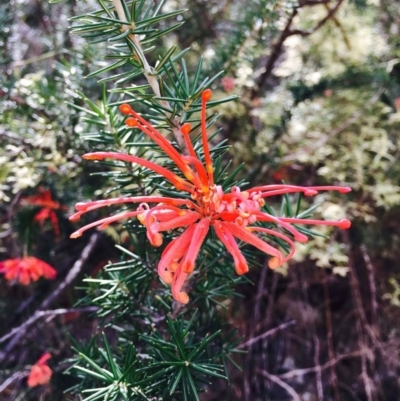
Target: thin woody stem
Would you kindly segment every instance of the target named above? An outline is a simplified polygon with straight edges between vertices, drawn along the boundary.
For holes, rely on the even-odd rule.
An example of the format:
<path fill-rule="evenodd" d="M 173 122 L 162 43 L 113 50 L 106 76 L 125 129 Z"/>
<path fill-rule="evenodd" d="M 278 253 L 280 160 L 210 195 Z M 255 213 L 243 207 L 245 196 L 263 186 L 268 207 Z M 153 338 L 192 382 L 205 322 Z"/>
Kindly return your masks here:
<path fill-rule="evenodd" d="M 140 55 L 140 59 L 143 63 L 143 72 L 152 90 L 156 97 L 161 97 L 160 87 L 157 79 L 157 75 L 154 75 L 153 68 L 149 64 L 142 50 L 140 39 L 138 35 L 130 34 L 129 37 L 135 45 L 136 50 Z M 189 154 L 184 137 L 180 129 L 180 122 L 178 118 L 174 118 L 173 124 L 171 128 L 175 138 L 179 146 L 182 150 L 184 154 Z M 120 20 L 123 22 L 128 22 L 122 5 L 121 0 L 113 0 L 113 4 Z M 167 109 L 172 111 L 171 107 L 167 101 L 162 101 L 161 99 L 160 103 Z M 131 28 L 125 24 L 121 24 L 121 28 L 124 32 Z M 167 113 L 167 118 L 169 119 L 172 117 L 171 113 Z"/>
<path fill-rule="evenodd" d="M 148 63 L 143 53 L 139 37 L 134 34 L 130 34 L 129 37 L 133 42 L 136 46 L 138 54 L 140 51 L 140 58 L 143 62 L 144 74 L 150 85 L 154 93 L 157 97 L 161 96 L 159 85 L 156 76 L 153 75 L 152 67 Z M 121 0 L 113 0 L 113 4 L 120 20 L 123 22 L 128 22 L 122 5 Z M 131 28 L 126 24 L 121 24 L 121 28 L 124 32 Z M 165 102 L 161 102 L 165 106 L 170 106 Z"/>

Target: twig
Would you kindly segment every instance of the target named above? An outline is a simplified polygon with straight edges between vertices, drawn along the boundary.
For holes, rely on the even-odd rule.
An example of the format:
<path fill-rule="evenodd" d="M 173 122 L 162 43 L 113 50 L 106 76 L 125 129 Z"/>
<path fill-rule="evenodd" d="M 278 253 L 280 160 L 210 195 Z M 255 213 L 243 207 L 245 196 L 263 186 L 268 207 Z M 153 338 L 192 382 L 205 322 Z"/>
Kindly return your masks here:
<path fill-rule="evenodd" d="M 0 338 L 0 343 L 1 343 L 14 336 L 20 331 L 24 331 L 25 332 L 27 328 L 41 318 L 47 316 L 54 316 L 59 315 L 76 312 L 93 312 L 99 309 L 96 307 L 86 307 L 82 308 L 63 308 L 51 310 L 36 311 L 32 316 L 21 325 L 13 329 L 7 334 Z"/>
<path fill-rule="evenodd" d="M 330 303 L 329 288 L 328 288 L 326 272 L 325 273 L 323 283 L 325 303 L 325 313 L 327 332 L 327 336 L 328 350 L 329 356 L 331 360 L 335 359 L 333 344 L 333 340 L 332 317 Z M 335 401 L 340 401 L 340 397 L 338 387 L 338 382 L 336 372 L 333 364 L 331 370 L 332 386 L 333 384 Z"/>
<path fill-rule="evenodd" d="M 161 96 L 159 85 L 156 76 L 152 75 L 153 71 L 151 67 L 148 63 L 144 55 L 141 45 L 139 36 L 135 34 L 130 34 L 129 37 L 135 45 L 135 49 L 140 55 L 140 60 L 143 61 L 143 66 L 144 74 L 150 85 L 154 93 L 157 97 Z M 122 5 L 121 0 L 113 0 L 113 4 L 121 22 L 128 22 L 125 13 L 124 9 Z M 132 28 L 125 24 L 121 24 L 121 28 L 124 32 Z"/>
<path fill-rule="evenodd" d="M 79 259 L 74 264 L 71 270 L 62 282 L 58 286 L 42 303 L 34 314 L 22 325 L 12 330 L 1 339 L 0 340 L 7 339 L 12 337 L 12 339 L 2 353 L 0 353 L 0 363 L 5 360 L 7 356 L 21 340 L 25 334 L 29 326 L 39 318 L 44 309 L 48 307 L 59 295 L 76 277 L 80 272 L 83 266 L 97 242 L 100 235 L 96 232 L 91 237 L 88 243 L 83 250 Z M 35 315 L 39 312 L 39 316 Z"/>
<path fill-rule="evenodd" d="M 5 238 L 12 234 L 12 229 L 10 228 L 0 233 L 0 239 L 1 239 Z"/>
<path fill-rule="evenodd" d="M 296 7 L 294 7 L 280 36 L 272 47 L 272 50 L 265 66 L 264 71 L 259 77 L 256 87 L 252 89 L 251 100 L 257 97 L 259 91 L 265 83 L 270 75 L 279 56 L 280 56 L 284 43 L 288 37 L 295 35 L 307 36 L 314 33 L 333 17 L 343 2 L 345 0 L 339 0 L 333 8 L 329 10 L 326 16 L 316 24 L 316 26 L 310 30 L 306 31 L 296 29 L 292 30 L 291 28 L 294 18 L 298 15 L 299 9 L 305 6 L 325 5 L 328 9 L 327 4 L 329 1 L 319 1 L 307 0 L 302 2 Z"/>
<path fill-rule="evenodd" d="M 380 351 L 384 361 L 393 361 L 393 355 L 389 353 L 383 348 L 382 343 L 378 339 L 374 331 L 368 321 L 363 305 L 360 289 L 360 284 L 357 277 L 355 270 L 355 263 L 353 255 L 351 251 L 351 244 L 349 234 L 345 231 L 341 232 L 343 242 L 348 246 L 350 250 L 349 255 L 349 264 L 350 272 L 351 288 L 356 306 L 358 314 L 360 318 L 362 325 L 369 337 L 373 344 L 375 348 Z M 396 361 L 396 366 L 400 366 L 399 365 Z"/>
<path fill-rule="evenodd" d="M 12 69 L 24 67 L 28 65 L 28 64 L 35 63 L 39 61 L 45 60 L 49 58 L 54 58 L 52 57 L 58 56 L 66 52 L 62 50 L 57 52 L 53 50 L 46 53 L 23 60 L 13 62 L 10 67 Z"/>
<path fill-rule="evenodd" d="M 351 287 L 353 294 L 354 302 L 361 322 L 364 327 L 368 327 L 369 323 L 364 309 L 363 304 L 358 278 L 355 269 L 355 263 L 351 247 L 351 243 L 349 235 L 347 232 L 340 232 L 344 243 L 348 246 L 349 250 L 349 258 L 350 280 Z"/>
<path fill-rule="evenodd" d="M 330 360 L 324 364 L 308 368 L 296 369 L 280 375 L 278 377 L 282 379 L 287 379 L 299 376 L 310 373 L 314 373 L 328 369 L 340 362 L 343 359 L 362 356 L 361 355 L 366 352 L 363 350 L 358 350 L 353 352 L 341 355 L 334 358 Z"/>
<path fill-rule="evenodd" d="M 252 89 L 251 98 L 252 99 L 256 98 L 259 90 L 265 83 L 272 71 L 276 61 L 280 55 L 283 45 L 285 41 L 290 35 L 290 28 L 294 18 L 298 13 L 298 8 L 294 8 L 287 22 L 285 27 L 276 43 L 273 45 L 271 53 L 267 61 L 264 71 L 259 77 L 257 84 L 257 88 Z"/>
<path fill-rule="evenodd" d="M 332 18 L 337 11 L 344 0 L 339 0 L 335 6 L 331 10 L 327 5 L 327 3 L 323 3 L 327 8 L 329 10 L 327 14 L 323 19 L 319 21 L 315 27 L 311 29 L 306 31 L 300 30 L 295 30 L 289 31 L 289 35 L 287 36 L 296 35 L 307 36 L 312 34 L 314 33 L 323 26 L 326 22 Z"/>
<path fill-rule="evenodd" d="M 314 335 L 314 342 L 315 346 L 314 357 L 314 361 L 316 369 L 316 385 L 317 389 L 318 401 L 323 401 L 324 396 L 322 380 L 322 370 L 319 359 L 320 357 L 320 344 L 319 339 L 317 335 Z"/>
<path fill-rule="evenodd" d="M 361 354 L 361 377 L 364 384 L 365 393 L 366 393 L 368 401 L 373 401 L 372 395 L 372 391 L 370 379 L 368 374 L 367 361 L 365 353 Z M 362 321 L 359 312 L 357 318 L 356 327 L 358 344 L 360 348 L 362 347 L 367 349 L 365 338 L 362 328 Z M 353 286 L 353 282 L 351 285 Z"/>
<path fill-rule="evenodd" d="M 278 285 L 279 277 L 280 279 L 280 274 L 273 274 L 272 279 L 272 283 L 270 292 L 268 298 L 268 304 L 267 309 L 265 315 L 265 324 L 267 328 L 270 324 L 274 307 L 274 300 L 275 298 Z"/>
<path fill-rule="evenodd" d="M 377 296 L 377 292 L 374 274 L 374 267 L 368 254 L 365 244 L 361 244 L 360 249 L 367 268 L 369 284 L 370 285 L 371 301 L 371 321 L 373 326 L 375 327 L 376 331 L 378 330 L 377 317 L 378 309 Z"/>
<path fill-rule="evenodd" d="M 39 310 L 47 308 L 59 295 L 77 276 L 81 271 L 82 267 L 88 258 L 97 243 L 100 236 L 98 232 L 92 234 L 88 243 L 83 250 L 79 259 L 75 262 L 73 266 L 65 278 L 51 294 L 43 301 L 39 307 Z"/>
<path fill-rule="evenodd" d="M 335 15 L 333 16 L 332 17 L 332 22 L 334 23 L 341 33 L 343 38 L 344 43 L 346 44 L 348 50 L 351 50 L 351 44 L 347 34 L 343 26 L 338 19 L 336 15 Z M 328 5 L 325 3 L 324 5 L 328 12 L 330 10 Z"/>
<path fill-rule="evenodd" d="M 349 258 L 350 280 L 350 284 L 355 306 L 357 319 L 356 326 L 357 336 L 359 347 L 367 349 L 368 346 L 365 337 L 363 330 L 363 327 L 370 328 L 369 322 L 368 322 L 363 305 L 359 282 L 357 277 L 357 273 L 355 269 L 355 265 L 349 234 L 347 233 L 342 233 L 342 238 L 346 239 L 344 241 L 349 247 Z M 371 382 L 368 373 L 366 356 L 364 352 L 361 358 L 361 374 L 367 399 L 369 401 L 373 401 Z"/>
<path fill-rule="evenodd" d="M 251 327 L 251 331 L 250 336 L 251 338 L 253 336 L 258 324 L 260 323 L 260 317 L 261 301 L 263 297 L 266 278 L 268 270 L 268 264 L 267 266 L 268 261 L 266 260 L 263 265 L 260 276 L 258 282 L 257 290 L 256 301 L 254 308 L 253 319 L 253 323 Z"/>
<path fill-rule="evenodd" d="M 373 401 L 371 382 L 370 378 L 368 374 L 367 365 L 367 361 L 365 353 L 361 356 L 362 377 L 368 401 Z M 360 342 L 364 341 L 360 337 Z M 359 326 L 359 323 L 357 323 L 357 326 Z M 361 326 L 359 331 L 361 332 Z"/>
<path fill-rule="evenodd" d="M 139 36 L 135 34 L 128 35 L 129 39 L 133 42 L 135 46 L 135 50 L 140 53 L 140 59 L 143 63 L 143 71 L 144 75 L 149 83 L 156 97 L 161 97 L 160 87 L 157 79 L 157 75 L 155 75 L 153 69 L 149 64 L 143 52 Z M 184 137 L 180 129 L 180 123 L 179 119 L 175 117 L 171 128 L 173 132 L 175 138 L 180 148 L 182 149 L 183 153 L 188 155 L 189 153 Z M 121 22 L 128 22 L 124 9 L 122 5 L 121 0 L 113 0 L 113 4 Z M 166 108 L 172 111 L 171 107 L 167 101 L 160 101 L 161 104 Z M 121 24 L 121 28 L 124 32 L 131 28 L 125 24 Z M 172 114 L 167 112 L 167 117 L 171 118 Z"/>
<path fill-rule="evenodd" d="M 26 373 L 18 371 L 19 372 L 16 372 L 11 376 L 4 381 L 4 382 L 0 384 L 0 393 L 4 391 L 11 383 L 19 379 L 21 379 L 27 376 L 28 373 Z"/>
<path fill-rule="evenodd" d="M 283 381 L 278 377 L 269 373 L 264 370 L 258 370 L 257 368 L 256 372 L 284 389 L 292 396 L 293 400 L 294 401 L 302 401 L 299 395 L 293 388 Z"/>
<path fill-rule="evenodd" d="M 287 322 L 280 325 L 272 329 L 268 330 L 268 331 L 245 342 L 240 344 L 240 345 L 236 348 L 241 349 L 248 347 L 252 345 L 258 341 L 274 335 L 278 332 L 283 330 L 296 324 L 296 323 L 297 322 L 294 320 Z"/>
<path fill-rule="evenodd" d="M 262 267 L 261 273 L 258 280 L 257 293 L 255 299 L 255 304 L 253 310 L 253 315 L 249 325 L 249 335 L 250 340 L 246 343 L 248 347 L 248 352 L 245 359 L 245 365 L 247 366 L 251 364 L 252 354 L 252 345 L 256 341 L 252 341 L 255 333 L 259 325 L 260 321 L 260 317 L 261 301 L 263 297 L 266 278 L 268 270 L 267 261 L 265 261 Z M 245 399 L 246 401 L 251 400 L 251 395 L 250 384 L 252 376 L 251 372 L 248 368 L 244 373 L 243 377 L 244 381 Z M 254 384 L 258 387 L 259 383 L 257 382 Z M 256 387 L 256 391 L 258 390 Z"/>

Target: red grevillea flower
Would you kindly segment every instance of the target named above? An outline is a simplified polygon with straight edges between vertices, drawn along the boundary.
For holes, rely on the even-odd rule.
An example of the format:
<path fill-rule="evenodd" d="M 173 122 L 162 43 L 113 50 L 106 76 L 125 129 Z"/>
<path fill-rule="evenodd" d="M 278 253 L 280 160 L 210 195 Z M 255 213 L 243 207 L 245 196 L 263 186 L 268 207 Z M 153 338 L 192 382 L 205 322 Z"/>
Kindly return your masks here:
<path fill-rule="evenodd" d="M 185 139 L 189 155 L 181 155 L 162 134 L 127 104 L 120 105 L 121 112 L 131 116 L 125 121 L 128 126 L 138 128 L 160 146 L 182 172 L 183 178 L 155 163 L 129 154 L 106 152 L 87 153 L 84 159 L 95 160 L 111 159 L 133 163 L 149 168 L 166 179 L 177 189 L 190 194 L 191 199 L 156 196 L 123 197 L 76 204 L 77 213 L 71 216 L 70 220 L 78 220 L 83 213 L 105 206 L 127 203 L 139 203 L 137 210 L 124 212 L 108 217 L 87 225 L 72 234 L 72 238 L 78 237 L 89 228 L 97 226 L 101 229 L 107 227 L 110 223 L 126 218 L 137 217 L 146 228 L 148 238 L 153 246 L 159 246 L 163 243 L 162 232 L 182 228 L 182 232 L 164 250 L 158 265 L 158 272 L 163 281 L 171 286 L 174 299 L 181 303 L 187 303 L 189 298 L 186 292 L 182 291 L 187 276 L 192 273 L 201 247 L 211 227 L 233 258 L 237 274 L 244 274 L 249 270 L 247 262 L 239 248 L 237 240 L 250 244 L 270 256 L 269 268 L 277 268 L 292 257 L 295 251 L 295 244 L 288 235 L 275 230 L 252 225 L 257 222 L 266 222 L 271 223 L 291 234 L 296 241 L 304 242 L 308 240 L 307 236 L 298 231 L 294 224 L 313 224 L 335 226 L 345 229 L 350 227 L 349 220 L 325 221 L 273 216 L 262 209 L 265 198 L 290 193 L 302 193 L 307 196 L 313 196 L 320 191 L 333 190 L 343 193 L 349 192 L 351 188 L 334 186 L 306 187 L 287 185 L 273 185 L 259 186 L 244 191 L 235 185 L 229 193 L 224 193 L 223 188 L 215 183 L 206 129 L 206 104 L 211 96 L 211 90 L 206 90 L 202 93 L 201 126 L 205 165 L 198 157 L 189 138 L 190 125 L 186 123 L 180 128 Z M 290 249 L 289 255 L 284 256 L 280 250 L 260 238 L 264 234 L 285 241 Z"/>
<path fill-rule="evenodd" d="M 5 274 L 5 278 L 9 281 L 18 280 L 21 284 L 25 285 L 29 285 L 32 281 L 36 281 L 42 276 L 48 279 L 54 279 L 57 273 L 55 269 L 43 261 L 31 256 L 26 257 L 10 259 L 0 262 L 0 273 Z"/>
<path fill-rule="evenodd" d="M 47 364 L 47 361 L 51 358 L 51 354 L 47 352 L 47 353 L 43 354 L 39 360 L 31 368 L 30 373 L 28 377 L 27 383 L 29 387 L 33 387 L 49 383 L 52 375 L 52 371 Z"/>
<path fill-rule="evenodd" d="M 54 229 L 55 234 L 58 236 L 60 235 L 59 223 L 55 210 L 67 209 L 58 202 L 53 200 L 51 192 L 40 188 L 39 193 L 32 196 L 26 197 L 21 200 L 28 204 L 42 207 L 42 209 L 37 212 L 34 217 L 34 220 L 39 222 L 43 226 L 44 221 L 48 219 L 50 220 Z"/>

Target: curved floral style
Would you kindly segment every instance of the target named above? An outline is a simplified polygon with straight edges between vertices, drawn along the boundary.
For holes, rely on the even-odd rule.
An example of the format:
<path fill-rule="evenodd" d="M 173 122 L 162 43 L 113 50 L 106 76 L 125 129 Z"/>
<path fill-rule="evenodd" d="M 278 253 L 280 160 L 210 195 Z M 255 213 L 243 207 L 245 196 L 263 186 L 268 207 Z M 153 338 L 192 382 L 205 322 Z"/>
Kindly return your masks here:
<path fill-rule="evenodd" d="M 43 261 L 31 256 L 21 258 L 9 259 L 0 262 L 0 273 L 3 273 L 8 281 L 16 280 L 25 285 L 29 285 L 31 282 L 36 281 L 41 277 L 49 279 L 54 279 L 57 273 L 55 269 Z"/>
<path fill-rule="evenodd" d="M 49 383 L 52 375 L 52 371 L 48 365 L 47 366 L 47 361 L 51 358 L 51 354 L 47 352 L 41 356 L 41 357 L 31 368 L 30 374 L 29 374 L 27 383 L 29 387 L 33 387 Z"/>
<path fill-rule="evenodd" d="M 191 199 L 156 196 L 123 197 L 75 204 L 77 212 L 69 218 L 76 221 L 82 214 L 101 207 L 125 203 L 139 203 L 137 210 L 124 212 L 108 217 L 87 225 L 74 232 L 70 237 L 75 238 L 91 227 L 106 228 L 110 223 L 126 218 L 137 217 L 146 228 L 149 241 L 154 246 L 159 247 L 163 241 L 162 232 L 182 228 L 182 233 L 169 243 L 163 252 L 158 265 L 158 273 L 162 280 L 171 286 L 173 298 L 184 305 L 189 299 L 187 293 L 182 290 L 187 276 L 193 272 L 196 259 L 211 227 L 233 258 L 236 272 L 242 275 L 249 270 L 247 262 L 239 248 L 237 240 L 250 244 L 270 256 L 269 268 L 277 268 L 292 257 L 295 251 L 295 244 L 289 236 L 272 229 L 254 226 L 255 222 L 265 222 L 272 223 L 291 234 L 297 242 L 305 242 L 309 239 L 299 231 L 293 224 L 311 224 L 335 226 L 345 229 L 350 228 L 350 221 L 345 219 L 338 221 L 326 221 L 273 216 L 262 209 L 265 203 L 265 198 L 291 193 L 302 193 L 306 196 L 314 196 L 320 191 L 334 190 L 344 194 L 352 190 L 348 187 L 329 186 L 305 187 L 289 185 L 269 185 L 255 187 L 244 191 L 235 185 L 229 193 L 224 193 L 222 186 L 215 183 L 213 166 L 208 143 L 206 127 L 206 104 L 212 95 L 210 89 L 202 92 L 201 127 L 205 166 L 198 157 L 189 138 L 190 125 L 186 123 L 181 128 L 189 154 L 181 155 L 164 136 L 127 104 L 120 105 L 121 112 L 130 116 L 126 121 L 127 126 L 138 128 L 155 142 L 167 154 L 180 170 L 184 178 L 153 162 L 128 154 L 109 152 L 97 152 L 84 155 L 84 159 L 93 160 L 111 159 L 133 163 L 149 168 L 166 179 L 177 189 L 190 194 Z M 285 241 L 290 249 L 289 255 L 284 256 L 281 251 L 260 238 L 256 233 L 265 234 Z"/>

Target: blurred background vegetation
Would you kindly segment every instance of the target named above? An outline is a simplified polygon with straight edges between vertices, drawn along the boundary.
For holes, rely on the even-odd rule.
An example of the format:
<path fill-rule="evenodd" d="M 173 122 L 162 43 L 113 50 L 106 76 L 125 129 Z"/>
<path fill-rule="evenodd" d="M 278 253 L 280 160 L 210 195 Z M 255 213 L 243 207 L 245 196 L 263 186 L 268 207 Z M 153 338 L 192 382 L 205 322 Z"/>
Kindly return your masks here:
<path fill-rule="evenodd" d="M 172 44 L 191 49 L 185 58 L 191 71 L 203 54 L 207 76 L 225 70 L 224 76 L 212 84 L 215 98 L 237 93 L 241 99 L 218 106 L 220 132 L 214 141 L 228 140 L 234 165 L 246 164 L 240 175 L 252 184 L 287 183 L 302 185 L 349 185 L 354 191 L 347 195 L 319 194 L 319 213 L 326 219 L 346 217 L 353 222 L 349 232 L 320 228 L 321 236 L 299 247 L 295 259 L 277 273 L 265 268 L 253 269 L 247 277 L 253 282 L 236 287 L 243 297 L 228 302 L 229 323 L 240 330 L 247 353 L 236 359 L 244 371 L 232 370 L 230 383 L 215 381 L 201 397 L 205 400 L 305 400 L 397 400 L 400 393 L 400 308 L 400 174 L 399 151 L 400 125 L 400 11 L 397 0 L 167 0 L 163 10 L 186 8 L 184 25 L 158 43 L 160 51 Z M 113 244 L 124 242 L 124 233 L 117 228 L 72 241 L 68 237 L 75 227 L 67 218 L 76 202 L 104 193 L 110 187 L 106 177 L 90 175 L 99 167 L 81 162 L 81 154 L 93 148 L 97 127 L 82 119 L 79 109 L 84 103 L 77 90 L 100 105 L 103 88 L 96 78 L 84 78 L 91 71 L 106 66 L 104 58 L 107 51 L 102 45 L 90 44 L 69 32 L 68 19 L 94 7 L 92 1 L 67 0 L 55 5 L 44 0 L 9 0 L 0 5 L 0 253 L 1 260 L 32 254 L 55 267 L 59 274 L 55 282 L 42 280 L 26 288 L 0 280 L 0 337 L 35 316 L 35 311 L 44 307 L 71 309 L 67 314 L 37 317 L 35 325 L 0 344 L 0 400 L 80 400 L 79 396 L 62 392 L 73 384 L 73 378 L 61 374 L 68 365 L 60 363 L 71 355 L 71 336 L 86 340 L 95 330 L 98 321 L 83 312 L 74 313 L 72 308 L 83 293 L 76 289 L 84 275 L 93 275 L 110 260 L 119 259 Z M 51 385 L 30 389 L 26 386 L 26 372 L 45 350 L 52 350 L 54 376 Z M 35 221 L 39 207 L 28 203 L 28 197 L 48 190 L 62 207 L 56 211 L 61 235 L 56 235 L 50 220 Z"/>

